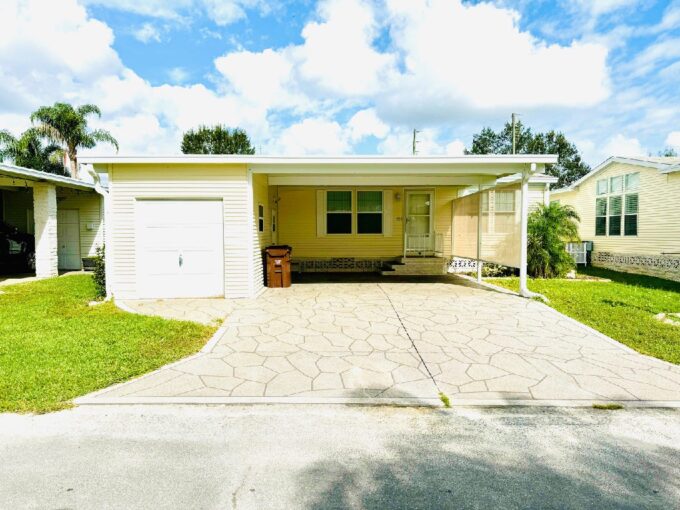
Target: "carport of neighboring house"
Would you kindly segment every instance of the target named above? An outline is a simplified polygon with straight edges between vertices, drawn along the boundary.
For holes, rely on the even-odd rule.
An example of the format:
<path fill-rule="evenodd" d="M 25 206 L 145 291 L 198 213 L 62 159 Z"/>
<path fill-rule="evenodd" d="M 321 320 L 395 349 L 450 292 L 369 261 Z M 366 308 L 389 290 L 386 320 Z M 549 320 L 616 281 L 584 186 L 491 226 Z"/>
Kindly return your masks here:
<path fill-rule="evenodd" d="M 556 162 L 556 155 L 511 155 L 440 157 L 293 157 L 184 155 L 169 157 L 100 156 L 79 158 L 86 170 L 107 185 L 107 289 L 117 300 L 220 297 L 249 298 L 257 296 L 266 287 L 262 258 L 264 248 L 273 244 L 291 245 L 294 269 L 303 272 L 385 272 L 394 275 L 441 275 L 451 258 L 494 263 L 518 268 L 525 283 L 527 214 L 536 203 L 548 203 L 548 186 L 554 179 L 544 174 L 545 165 Z"/>
<path fill-rule="evenodd" d="M 35 238 L 35 276 L 48 277 L 57 275 L 60 270 L 79 270 L 83 268 L 84 260 L 95 255 L 97 247 L 104 243 L 104 213 L 102 196 L 96 192 L 94 184 L 66 177 L 0 163 L 0 220 L 6 228 Z M 4 272 L 25 270 L 20 259 L 20 242 L 10 239 L 18 236 L 11 236 L 4 243 L 2 256 L 6 264 L 0 271 Z"/>

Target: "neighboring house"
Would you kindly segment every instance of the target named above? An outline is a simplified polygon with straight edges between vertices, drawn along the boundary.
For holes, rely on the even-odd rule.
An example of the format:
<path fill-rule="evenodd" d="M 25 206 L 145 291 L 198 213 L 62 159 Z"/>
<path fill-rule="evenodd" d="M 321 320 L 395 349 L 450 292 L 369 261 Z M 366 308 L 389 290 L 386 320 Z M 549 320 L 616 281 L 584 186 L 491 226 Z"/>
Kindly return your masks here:
<path fill-rule="evenodd" d="M 581 217 L 579 232 L 583 240 L 593 241 L 593 265 L 629 272 L 646 274 L 680 281 L 680 157 L 660 157 L 634 158 L 612 157 L 566 188 L 551 191 L 552 201 L 573 206 Z"/>
<path fill-rule="evenodd" d="M 80 157 L 80 162 L 106 190 L 106 260 L 108 294 L 124 299 L 221 296 L 250 297 L 257 295 L 265 285 L 261 251 L 270 244 L 290 244 L 296 271 L 378 271 L 392 266 L 394 274 L 443 273 L 446 262 L 455 256 L 519 267 L 525 284 L 526 250 L 526 222 L 530 201 L 547 203 L 550 178 L 542 175 L 545 165 L 557 162 L 556 156 L 535 155 L 436 157 L 342 157 L 184 156 L 170 157 Z"/>
<path fill-rule="evenodd" d="M 36 276 L 46 277 L 57 275 L 59 270 L 79 270 L 83 268 L 83 258 L 94 256 L 98 246 L 102 245 L 104 240 L 103 219 L 103 197 L 94 190 L 96 185 L 71 178 L 6 164 L 0 163 L 0 221 L 14 227 L 20 232 L 35 235 L 36 252 L 35 256 Z"/>

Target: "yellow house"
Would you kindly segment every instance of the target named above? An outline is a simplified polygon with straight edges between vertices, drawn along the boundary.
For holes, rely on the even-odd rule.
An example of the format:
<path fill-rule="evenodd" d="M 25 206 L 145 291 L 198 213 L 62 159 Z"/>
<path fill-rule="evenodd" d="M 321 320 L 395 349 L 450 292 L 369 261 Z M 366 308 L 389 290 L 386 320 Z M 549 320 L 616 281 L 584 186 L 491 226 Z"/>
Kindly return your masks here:
<path fill-rule="evenodd" d="M 545 164 L 556 163 L 556 156 L 542 155 L 435 157 L 314 157 L 202 156 L 189 155 L 169 157 L 81 157 L 80 162 L 99 182 L 106 201 L 107 279 L 110 294 L 125 299 L 167 297 L 250 297 L 258 294 L 266 285 L 261 252 L 269 245 L 291 245 L 294 271 L 382 271 L 386 274 L 442 274 L 452 258 L 493 262 L 520 268 L 525 277 L 526 255 L 526 219 L 531 203 L 547 202 L 551 177 L 543 175 Z"/>
<path fill-rule="evenodd" d="M 630 158 L 612 157 L 567 188 L 551 191 L 551 200 L 573 206 L 581 217 L 579 230 L 581 238 L 593 242 L 592 265 L 623 271 L 651 275 L 680 281 L 680 158 L 664 157 Z"/>

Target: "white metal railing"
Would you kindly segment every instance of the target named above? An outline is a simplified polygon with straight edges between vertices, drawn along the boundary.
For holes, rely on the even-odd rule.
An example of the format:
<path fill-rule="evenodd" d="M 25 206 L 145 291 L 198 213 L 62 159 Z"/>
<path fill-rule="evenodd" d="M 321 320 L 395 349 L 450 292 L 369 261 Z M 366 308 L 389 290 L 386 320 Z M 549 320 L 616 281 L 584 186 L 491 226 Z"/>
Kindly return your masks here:
<path fill-rule="evenodd" d="M 434 255 L 443 254 L 443 234 L 434 232 L 436 233 L 414 234 L 405 234 L 405 255 Z"/>

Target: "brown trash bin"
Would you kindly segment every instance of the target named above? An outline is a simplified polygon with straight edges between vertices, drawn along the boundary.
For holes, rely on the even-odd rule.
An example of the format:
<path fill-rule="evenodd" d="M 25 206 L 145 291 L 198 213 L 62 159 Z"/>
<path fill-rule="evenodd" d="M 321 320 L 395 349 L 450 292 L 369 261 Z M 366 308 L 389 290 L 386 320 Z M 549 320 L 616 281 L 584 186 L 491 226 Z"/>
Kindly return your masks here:
<path fill-rule="evenodd" d="M 292 247 L 285 245 L 276 245 L 265 248 L 266 260 L 266 282 L 268 287 L 272 288 L 291 287 L 291 262 L 290 258 Z"/>

